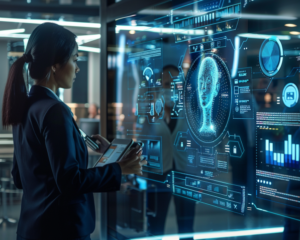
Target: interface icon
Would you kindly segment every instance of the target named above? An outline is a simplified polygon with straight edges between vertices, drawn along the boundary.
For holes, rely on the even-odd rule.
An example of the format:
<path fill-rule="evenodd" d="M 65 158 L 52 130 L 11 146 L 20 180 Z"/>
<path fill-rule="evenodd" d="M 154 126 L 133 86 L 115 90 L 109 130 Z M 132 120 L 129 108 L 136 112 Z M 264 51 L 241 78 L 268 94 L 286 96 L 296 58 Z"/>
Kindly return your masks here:
<path fill-rule="evenodd" d="M 294 100 L 294 92 L 286 92 L 286 99 L 289 100 Z"/>
<path fill-rule="evenodd" d="M 151 77 L 153 76 L 153 71 L 150 67 L 146 67 L 143 72 L 143 74 L 147 81 L 151 80 L 152 83 L 152 81 Z"/>
<path fill-rule="evenodd" d="M 286 106 L 290 108 L 293 107 L 297 104 L 299 97 L 299 91 L 297 87 L 294 83 L 288 83 L 284 88 L 282 94 L 282 98 L 285 105 Z"/>

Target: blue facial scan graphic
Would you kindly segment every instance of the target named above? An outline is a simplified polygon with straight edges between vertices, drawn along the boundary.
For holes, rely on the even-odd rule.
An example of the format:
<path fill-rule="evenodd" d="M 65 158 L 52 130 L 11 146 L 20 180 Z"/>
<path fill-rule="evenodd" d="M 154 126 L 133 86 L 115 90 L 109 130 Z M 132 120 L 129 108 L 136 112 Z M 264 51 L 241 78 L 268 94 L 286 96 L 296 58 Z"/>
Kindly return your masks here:
<path fill-rule="evenodd" d="M 199 131 L 201 135 L 216 135 L 216 130 L 215 132 L 214 126 L 212 122 L 212 113 L 213 103 L 215 98 L 218 94 L 220 86 L 218 78 L 218 69 L 215 60 L 210 57 L 206 57 L 202 62 L 200 68 L 198 78 L 198 93 L 199 103 L 202 108 L 203 112 L 203 124 Z"/>
<path fill-rule="evenodd" d="M 218 140 L 226 133 L 227 125 L 230 118 L 232 93 L 230 75 L 226 65 L 220 57 L 212 53 L 203 53 L 196 58 L 191 65 L 187 75 L 184 87 L 184 107 L 187 123 L 192 134 L 199 143 L 206 145 L 215 146 L 212 144 L 217 144 Z"/>

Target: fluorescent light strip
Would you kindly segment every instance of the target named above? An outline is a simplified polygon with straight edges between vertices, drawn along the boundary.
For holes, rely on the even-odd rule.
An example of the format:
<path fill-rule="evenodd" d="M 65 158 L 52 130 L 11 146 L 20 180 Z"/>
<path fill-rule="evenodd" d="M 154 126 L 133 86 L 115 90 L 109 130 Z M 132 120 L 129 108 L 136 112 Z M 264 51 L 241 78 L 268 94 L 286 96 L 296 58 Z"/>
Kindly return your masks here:
<path fill-rule="evenodd" d="M 29 38 L 30 36 L 30 34 L 1 34 L 0 32 L 0 37 L 9 38 L 16 38 L 20 39 Z"/>
<path fill-rule="evenodd" d="M 77 22 L 61 21 L 47 20 L 29 19 L 11 18 L 0 18 L 0 22 L 10 22 L 19 23 L 36 24 L 40 24 L 48 22 L 54 23 L 63 26 L 74 27 L 93 28 L 100 28 L 102 24 L 98 23 L 91 23 Z"/>
<path fill-rule="evenodd" d="M 100 53 L 100 48 L 89 47 L 83 46 L 78 46 L 78 50 L 82 51 L 91 52 Z"/>
<path fill-rule="evenodd" d="M 97 39 L 101 37 L 101 35 L 99 34 L 95 34 L 91 35 L 82 35 L 76 37 L 79 39 Z"/>
<path fill-rule="evenodd" d="M 290 40 L 291 38 L 290 36 L 282 35 L 272 35 L 258 34 L 244 33 L 242 34 L 238 34 L 238 36 L 247 38 L 260 39 L 267 39 L 273 36 L 275 36 L 280 40 Z"/>
<path fill-rule="evenodd" d="M 94 35 L 89 35 L 83 36 L 85 35 L 79 36 L 76 39 L 79 45 L 82 44 L 99 39 L 100 38 L 100 34 L 96 34 Z M 31 34 L 16 34 L 2 33 L 2 31 L 0 31 L 0 37 L 11 38 L 16 38 L 29 39 L 30 35 Z"/>
<path fill-rule="evenodd" d="M 261 20 L 295 20 L 298 18 L 291 16 L 273 15 L 255 14 L 230 14 L 222 16 L 222 18 L 233 18 L 233 17 L 245 19 L 249 19 L 256 20 L 254 19 Z"/>
<path fill-rule="evenodd" d="M 275 227 L 277 228 L 272 228 L 254 229 L 248 230 L 228 231 L 221 231 L 215 232 L 199 233 L 181 234 L 167 235 L 155 236 L 151 237 L 137 238 L 133 238 L 130 240 L 165 240 L 190 238 L 194 238 L 194 240 L 203 239 L 225 238 L 231 237 L 248 236 L 258 235 L 269 234 L 281 233 L 284 231 L 284 227 Z"/>
<path fill-rule="evenodd" d="M 81 45 L 95 40 L 100 39 L 101 35 L 99 34 L 95 34 L 93 35 L 87 35 L 77 36 L 76 40 L 79 46 L 80 45 Z"/>
<path fill-rule="evenodd" d="M 2 30 L 1 29 L 0 34 L 10 34 L 17 33 L 21 33 L 25 32 L 25 29 L 23 28 L 21 29 L 16 29 L 6 30 Z"/>

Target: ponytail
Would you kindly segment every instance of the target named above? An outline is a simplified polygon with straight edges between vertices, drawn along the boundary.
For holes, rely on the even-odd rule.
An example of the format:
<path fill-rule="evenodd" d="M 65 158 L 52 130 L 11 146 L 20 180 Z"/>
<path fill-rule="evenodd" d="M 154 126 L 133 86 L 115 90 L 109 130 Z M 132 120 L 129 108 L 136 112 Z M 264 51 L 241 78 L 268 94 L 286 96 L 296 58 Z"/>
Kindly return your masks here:
<path fill-rule="evenodd" d="M 23 56 L 15 61 L 9 71 L 8 77 L 5 89 L 3 98 L 2 115 L 2 124 L 6 129 L 10 125 L 16 125 L 22 122 L 23 115 L 26 109 L 28 98 L 26 87 L 23 75 L 23 70 L 24 64 L 28 61 L 25 53 Z"/>
<path fill-rule="evenodd" d="M 59 25 L 52 23 L 43 23 L 35 28 L 30 37 L 27 44 L 25 54 L 15 62 L 13 64 L 9 72 L 9 73 L 3 99 L 2 116 L 2 123 L 4 127 L 8 127 L 10 125 L 16 125 L 22 123 L 25 111 L 27 111 L 28 103 L 28 98 L 27 91 L 23 75 L 23 68 L 25 63 L 29 63 L 28 66 L 30 77 L 36 81 L 46 80 L 49 75 L 50 71 L 52 65 L 57 64 L 63 65 L 67 63 L 71 56 L 74 49 L 77 45 L 76 40 L 76 35 Z"/>

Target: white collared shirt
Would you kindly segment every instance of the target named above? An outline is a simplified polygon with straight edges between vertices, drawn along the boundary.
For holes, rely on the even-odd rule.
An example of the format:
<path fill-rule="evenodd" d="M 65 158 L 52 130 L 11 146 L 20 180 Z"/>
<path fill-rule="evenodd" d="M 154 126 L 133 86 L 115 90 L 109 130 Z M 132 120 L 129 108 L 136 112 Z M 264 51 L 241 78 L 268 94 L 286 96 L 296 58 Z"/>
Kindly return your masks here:
<path fill-rule="evenodd" d="M 61 100 L 54 92 L 54 91 L 47 87 L 41 86 L 39 84 L 39 86 L 44 88 L 50 91 L 52 95 L 53 94 L 57 99 L 57 100 L 61 101 Z"/>
<path fill-rule="evenodd" d="M 51 94 L 53 94 L 56 98 L 58 101 L 63 102 L 54 92 L 54 91 L 47 87 L 41 86 L 39 84 L 39 86 L 44 88 L 51 92 Z M 73 118 L 74 115 L 70 108 L 68 107 Z"/>

